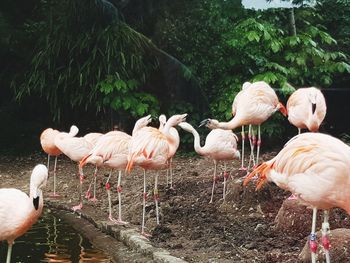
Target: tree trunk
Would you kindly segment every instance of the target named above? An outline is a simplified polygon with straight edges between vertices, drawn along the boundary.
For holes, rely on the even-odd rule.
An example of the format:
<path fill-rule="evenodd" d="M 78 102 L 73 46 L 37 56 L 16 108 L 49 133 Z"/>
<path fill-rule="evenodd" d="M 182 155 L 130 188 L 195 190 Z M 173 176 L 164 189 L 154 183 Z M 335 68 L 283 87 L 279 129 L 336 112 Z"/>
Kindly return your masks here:
<path fill-rule="evenodd" d="M 291 34 L 292 36 L 296 36 L 296 27 L 295 22 L 294 9 L 293 6 L 290 10 L 290 28 Z"/>

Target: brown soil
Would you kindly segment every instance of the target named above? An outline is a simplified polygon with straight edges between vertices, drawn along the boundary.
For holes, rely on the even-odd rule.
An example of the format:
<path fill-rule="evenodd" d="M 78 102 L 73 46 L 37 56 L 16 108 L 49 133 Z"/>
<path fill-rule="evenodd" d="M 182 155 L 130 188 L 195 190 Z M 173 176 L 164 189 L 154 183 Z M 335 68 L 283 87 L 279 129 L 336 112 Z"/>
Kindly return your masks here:
<path fill-rule="evenodd" d="M 199 157 L 177 157 L 174 161 L 174 190 L 167 189 L 165 171 L 160 172 L 159 183 L 161 224 L 157 226 L 155 220 L 155 208 L 152 196 L 154 181 L 154 172 L 147 172 L 147 178 L 148 198 L 146 210 L 146 223 L 147 231 L 153 235 L 150 239 L 154 246 L 165 248 L 173 255 L 192 262 L 299 262 L 298 257 L 306 241 L 305 236 L 288 234 L 284 231 L 278 230 L 275 226 L 274 220 L 283 202 L 289 194 L 271 183 L 256 193 L 252 183 L 246 187 L 242 186 L 242 177 L 245 173 L 238 171 L 239 163 L 235 162 L 228 168 L 230 176 L 228 183 L 228 194 L 225 202 L 221 199 L 223 188 L 221 173 L 214 197 L 214 202 L 209 204 L 212 182 L 213 162 Z M 32 169 L 37 163 L 46 163 L 46 156 L 42 153 L 35 153 L 30 156 L 22 157 L 0 156 L 0 187 L 15 187 L 28 192 L 29 177 Z M 142 202 L 143 178 L 141 170 L 135 169 L 132 174 L 123 179 L 123 188 L 122 203 L 123 219 L 140 228 L 142 212 Z M 59 200 L 72 206 L 78 204 L 78 186 L 77 165 L 64 157 L 59 157 L 57 171 L 58 193 L 62 195 Z M 97 204 L 84 199 L 83 211 L 101 218 L 107 218 L 108 205 L 106 192 L 104 186 L 109 170 L 100 170 L 98 176 Z M 116 189 L 117 175 L 115 171 L 110 182 L 113 190 L 113 209 L 116 218 L 118 205 Z M 85 171 L 84 194 L 92 177 L 93 167 L 86 167 Z M 338 218 L 342 218 L 336 227 L 346 226 L 350 220 L 346 215 L 338 212 Z M 46 198 L 53 188 L 52 172 L 45 193 Z M 263 156 L 265 161 L 276 153 L 270 153 Z M 308 230 L 301 229 L 299 233 L 308 233 Z M 308 226 L 311 228 L 311 211 Z M 219 166 L 221 172 L 223 167 Z"/>

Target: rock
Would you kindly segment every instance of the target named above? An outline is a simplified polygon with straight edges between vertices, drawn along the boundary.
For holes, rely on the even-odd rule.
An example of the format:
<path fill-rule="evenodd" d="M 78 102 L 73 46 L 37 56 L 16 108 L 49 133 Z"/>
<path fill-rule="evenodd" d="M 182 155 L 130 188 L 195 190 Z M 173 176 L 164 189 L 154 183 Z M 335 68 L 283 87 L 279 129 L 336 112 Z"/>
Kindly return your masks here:
<path fill-rule="evenodd" d="M 308 208 L 304 205 L 300 204 L 297 200 L 293 199 L 292 200 L 286 199 L 283 203 L 275 219 L 276 229 L 282 231 L 286 234 L 298 238 L 302 238 L 306 236 L 311 232 L 312 214 L 312 209 Z M 323 213 L 318 213 L 317 223 L 318 222 L 317 228 L 321 228 L 321 221 L 322 219 L 320 215 Z"/>
<path fill-rule="evenodd" d="M 330 243 L 331 247 L 330 250 L 330 254 L 331 262 L 349 262 L 350 256 L 350 229 L 344 228 L 340 228 L 331 230 L 330 237 Z M 308 240 L 298 258 L 303 262 L 311 262 L 311 257 Z M 321 236 L 321 231 L 318 231 L 317 233 L 318 241 L 317 239 L 318 244 L 318 248 L 317 257 L 318 262 L 324 262 L 325 260 L 322 245 L 320 240 Z"/>

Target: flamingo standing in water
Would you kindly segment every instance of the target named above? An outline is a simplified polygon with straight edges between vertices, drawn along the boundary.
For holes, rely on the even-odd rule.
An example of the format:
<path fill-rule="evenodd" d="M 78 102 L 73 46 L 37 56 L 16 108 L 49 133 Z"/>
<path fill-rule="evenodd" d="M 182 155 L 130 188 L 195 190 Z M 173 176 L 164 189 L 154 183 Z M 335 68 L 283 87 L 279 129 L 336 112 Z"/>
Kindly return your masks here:
<path fill-rule="evenodd" d="M 274 90 L 264 81 L 259 81 L 254 83 L 246 83 L 244 89 L 236 103 L 235 108 L 235 115 L 233 119 L 228 122 L 220 122 L 214 119 L 206 119 L 201 122 L 201 126 L 204 125 L 211 129 L 219 128 L 229 130 L 234 129 L 243 125 L 257 125 L 258 127 L 258 138 L 257 143 L 254 132 L 250 126 L 248 136 L 253 139 L 250 141 L 251 145 L 257 144 L 257 152 L 256 163 L 259 163 L 259 157 L 261 141 L 260 125 L 270 117 L 274 113 L 278 110 L 285 116 L 287 115 L 287 111 L 283 104 L 279 102 L 278 98 Z M 252 151 L 251 156 L 254 164 L 254 155 Z"/>
<path fill-rule="evenodd" d="M 188 132 L 192 133 L 194 137 L 194 148 L 197 153 L 201 155 L 206 156 L 214 160 L 214 165 L 213 183 L 211 197 L 209 204 L 213 202 L 213 197 L 215 185 L 217 178 L 217 165 L 218 161 L 223 160 L 221 161 L 233 160 L 240 157 L 240 153 L 237 149 L 237 143 L 238 139 L 236 135 L 230 130 L 217 129 L 213 129 L 207 136 L 203 148 L 200 144 L 200 137 L 197 131 L 193 127 L 193 126 L 186 122 L 183 122 L 177 125 Z M 226 182 L 228 175 L 226 168 L 226 164 L 225 162 L 224 180 L 223 199 L 225 202 Z"/>
<path fill-rule="evenodd" d="M 108 194 L 109 210 L 109 220 L 117 224 L 124 224 L 128 223 L 122 220 L 121 203 L 121 194 L 122 190 L 121 183 L 121 169 L 125 169 L 128 161 L 127 159 L 130 139 L 131 139 L 131 136 L 123 132 L 117 131 L 112 131 L 102 136 L 90 153 L 83 158 L 80 162 L 79 167 L 82 169 L 86 163 L 92 163 L 97 167 L 104 166 L 108 167 L 112 169 L 119 169 L 118 179 L 118 183 L 117 188 L 118 196 L 119 212 L 118 219 L 114 219 L 112 215 L 112 206 L 110 190 L 109 177 L 106 184 L 107 194 Z M 133 134 L 138 130 L 148 125 L 151 121 L 151 115 L 149 115 L 140 119 L 136 122 L 134 127 Z"/>
<path fill-rule="evenodd" d="M 38 219 L 42 212 L 43 206 L 43 202 L 42 187 L 46 185 L 48 174 L 48 170 L 45 165 L 39 164 L 33 169 L 30 180 L 30 192 L 29 196 L 20 190 L 12 188 L 0 188 L 0 241 L 7 240 L 8 244 L 8 249 L 6 263 L 10 263 L 13 243 L 15 239 L 24 234 Z"/>
<path fill-rule="evenodd" d="M 146 170 L 158 170 L 166 168 L 170 150 L 169 141 L 173 140 L 169 131 L 171 127 L 175 126 L 181 122 L 185 121 L 187 114 L 183 114 L 181 115 L 172 115 L 166 123 L 162 131 L 152 127 L 145 127 L 136 132 L 132 137 L 130 143 L 128 159 L 128 163 L 126 169 L 127 173 L 131 171 L 134 165 L 137 165 L 144 169 L 144 178 L 143 201 L 143 212 L 141 234 L 147 235 L 144 230 L 145 212 L 145 204 L 147 196 L 146 187 Z M 156 208 L 156 216 L 157 224 L 159 224 L 159 218 L 158 203 L 159 199 L 158 188 L 158 171 L 155 176 L 154 197 Z"/>
<path fill-rule="evenodd" d="M 170 189 L 173 189 L 173 185 L 172 184 L 173 178 L 172 165 L 173 157 L 175 154 L 178 148 L 180 143 L 180 139 L 179 134 L 176 128 L 172 127 L 171 127 L 169 131 L 169 132 L 173 139 L 169 140 L 169 156 L 168 160 L 167 179 L 167 185 L 169 185 L 169 183 L 168 176 L 170 172 Z M 159 130 L 162 131 L 166 122 L 166 116 L 163 114 L 159 116 L 159 120 L 160 124 Z"/>
<path fill-rule="evenodd" d="M 49 171 L 50 157 L 51 156 L 55 156 L 54 168 L 53 172 L 54 178 L 54 183 L 53 192 L 52 196 L 55 197 L 59 196 L 56 192 L 56 171 L 57 159 L 58 155 L 62 154 L 62 153 L 57 147 L 54 143 L 55 136 L 60 133 L 59 131 L 51 128 L 47 128 L 41 133 L 40 137 L 40 141 L 43 151 L 48 154 L 47 168 Z M 70 136 L 75 136 L 77 132 L 77 130 L 73 128 L 70 132 Z"/>
<path fill-rule="evenodd" d="M 319 89 L 312 87 L 308 88 L 301 88 L 295 91 L 289 98 L 287 102 L 288 120 L 292 124 L 298 128 L 298 132 L 300 135 L 301 129 L 308 129 L 309 131 L 316 132 L 319 130 L 319 127 L 325 117 L 327 109 L 325 99 L 322 93 Z"/>
<path fill-rule="evenodd" d="M 344 209 L 350 215 L 350 147 L 338 139 L 326 134 L 316 133 L 303 133 L 292 138 L 277 155 L 272 160 L 265 162 L 258 167 L 251 173 L 247 177 L 244 181 L 245 186 L 255 175 L 259 175 L 257 190 L 267 181 L 272 181 L 278 186 L 291 192 L 298 197 L 299 201 L 313 208 L 312 230 L 309 243 L 312 254 L 312 263 L 316 262 L 316 255 L 317 247 L 315 230 L 316 226 L 316 217 L 317 209 L 324 209 L 324 221 L 322 225 L 322 243 L 326 257 L 326 262 L 330 263 L 328 233 L 329 235 L 328 211 L 330 208 L 337 207 Z"/>
<path fill-rule="evenodd" d="M 86 139 L 85 137 L 73 137 L 69 134 L 64 132 L 60 132 L 55 138 L 55 144 L 62 152 L 64 154 L 73 161 L 79 163 L 80 160 L 89 153 L 94 146 L 92 143 L 91 138 Z M 81 209 L 83 205 L 82 202 L 82 185 L 84 178 L 83 170 L 78 166 L 78 170 L 80 182 L 80 187 L 79 204 L 71 209 L 75 211 Z M 72 128 L 79 131 L 77 127 L 73 125 Z"/>

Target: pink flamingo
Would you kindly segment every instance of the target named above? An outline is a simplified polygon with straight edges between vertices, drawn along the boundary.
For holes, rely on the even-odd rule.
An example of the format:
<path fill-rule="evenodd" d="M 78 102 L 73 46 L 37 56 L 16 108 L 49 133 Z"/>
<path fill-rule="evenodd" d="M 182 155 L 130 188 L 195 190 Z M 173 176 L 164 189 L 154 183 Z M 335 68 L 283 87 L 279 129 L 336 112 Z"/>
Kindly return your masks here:
<path fill-rule="evenodd" d="M 143 212 L 141 233 L 146 236 L 147 235 L 144 230 L 145 212 L 145 204 L 147 196 L 146 187 L 146 170 L 158 170 L 166 168 L 170 150 L 169 141 L 173 140 L 169 131 L 171 127 L 175 126 L 181 122 L 185 121 L 187 114 L 183 114 L 181 115 L 175 115 L 169 118 L 162 131 L 152 127 L 145 127 L 136 132 L 132 137 L 130 143 L 128 159 L 128 163 L 126 169 L 127 173 L 131 171 L 134 165 L 138 165 L 144 169 L 144 179 L 143 202 Z M 159 199 L 158 188 L 158 171 L 155 176 L 154 197 L 156 208 L 156 216 L 157 224 L 159 224 L 159 218 L 158 203 Z"/>
<path fill-rule="evenodd" d="M 251 83 L 250 82 L 246 82 L 242 85 L 242 89 L 241 91 L 237 93 L 232 104 L 232 116 L 234 117 L 236 114 L 238 101 L 241 96 L 243 92 Z M 242 129 L 241 133 L 242 139 L 242 153 L 241 166 L 240 170 L 246 170 L 248 169 L 244 166 L 244 162 L 245 144 L 245 133 L 244 126 L 243 124 L 241 129 Z"/>
<path fill-rule="evenodd" d="M 79 167 L 82 169 L 86 163 L 92 163 L 97 167 L 104 166 L 108 167 L 112 169 L 119 169 L 117 190 L 118 194 L 119 215 L 117 220 L 113 218 L 112 213 L 111 194 L 110 192 L 109 177 L 106 184 L 107 193 L 108 195 L 109 209 L 109 220 L 117 224 L 124 224 L 128 223 L 122 220 L 121 203 L 121 194 L 122 190 L 121 183 L 121 169 L 125 169 L 128 161 L 127 159 L 128 153 L 129 144 L 131 136 L 123 132 L 117 131 L 111 131 L 100 138 L 96 145 L 80 162 Z M 148 125 L 151 121 L 151 116 L 149 115 L 138 120 L 135 124 L 133 132 L 134 133 L 138 130 Z"/>
<path fill-rule="evenodd" d="M 263 163 L 251 173 L 247 177 L 244 181 L 245 186 L 255 175 L 259 175 L 257 190 L 267 181 L 272 181 L 278 186 L 291 192 L 299 198 L 297 199 L 306 205 L 313 207 L 312 231 L 311 232 L 309 245 L 312 252 L 312 262 L 316 262 L 315 258 L 317 247 L 315 230 L 316 226 L 316 217 L 317 209 L 324 209 L 324 221 L 322 225 L 322 243 L 326 257 L 326 262 L 330 262 L 329 251 L 329 243 L 328 232 L 329 234 L 328 211 L 330 208 L 337 207 L 344 209 L 350 215 L 350 147 L 338 139 L 326 134 L 316 133 L 303 133 L 292 138 L 277 155 L 271 160 Z"/>
<path fill-rule="evenodd" d="M 313 87 L 308 88 L 301 88 L 295 91 L 289 98 L 287 102 L 288 120 L 292 124 L 298 128 L 298 133 L 299 135 L 302 129 L 308 129 L 309 131 L 316 132 L 319 130 L 319 127 L 325 117 L 327 109 L 325 99 L 321 91 Z"/>
<path fill-rule="evenodd" d="M 234 129 L 243 125 L 258 125 L 258 139 L 257 141 L 253 130 L 249 127 L 248 137 L 251 138 L 250 142 L 252 146 L 252 151 L 251 158 L 255 163 L 253 151 L 254 149 L 254 144 L 257 144 L 257 152 L 256 163 L 259 163 L 259 157 L 261 141 L 260 126 L 265 121 L 274 113 L 278 110 L 285 116 L 287 115 L 287 111 L 283 104 L 279 102 L 278 98 L 274 90 L 264 81 L 260 81 L 253 83 L 245 83 L 245 87 L 239 98 L 235 106 L 236 112 L 235 117 L 228 122 L 220 122 L 214 119 L 206 119 L 201 122 L 201 125 L 205 125 L 211 129 L 219 128 L 228 130 Z"/>
<path fill-rule="evenodd" d="M 54 178 L 54 185 L 52 197 L 57 197 L 59 196 L 56 192 L 56 173 L 57 159 L 58 155 L 62 154 L 62 152 L 58 149 L 54 143 L 55 136 L 60 132 L 51 128 L 47 128 L 41 133 L 40 137 L 40 141 L 43 151 L 48 154 L 48 156 L 47 167 L 49 171 L 50 157 L 51 156 L 55 156 L 54 168 L 53 172 Z M 77 131 L 73 128 L 70 132 L 70 136 L 75 136 Z"/>
<path fill-rule="evenodd" d="M 173 183 L 172 185 L 173 177 L 172 164 L 173 158 L 178 148 L 180 143 L 180 139 L 179 134 L 176 128 L 172 127 L 171 127 L 169 131 L 172 138 L 173 139 L 169 140 L 169 153 L 168 164 L 169 166 L 167 170 L 167 185 L 169 185 L 168 176 L 170 172 L 170 189 L 173 189 Z M 166 116 L 163 114 L 159 116 L 159 120 L 160 124 L 159 130 L 162 131 L 166 122 Z"/>
<path fill-rule="evenodd" d="M 8 244 L 8 247 L 6 263 L 10 263 L 13 243 L 15 239 L 27 232 L 30 228 L 38 219 L 42 212 L 43 206 L 43 202 L 42 187 L 46 185 L 48 174 L 48 170 L 45 165 L 39 164 L 33 169 L 30 180 L 30 192 L 29 196 L 20 190 L 12 188 L 4 188 L 0 189 L 0 241 L 7 240 Z"/>
<path fill-rule="evenodd" d="M 233 160 L 240 157 L 240 153 L 237 149 L 237 143 L 238 139 L 236 135 L 230 130 L 217 129 L 213 129 L 207 136 L 203 148 L 200 144 L 200 137 L 197 131 L 193 127 L 193 126 L 186 122 L 181 122 L 183 123 L 178 124 L 182 129 L 193 134 L 194 138 L 194 148 L 197 153 L 201 155 L 206 156 L 214 160 L 214 165 L 213 183 L 211 197 L 209 204 L 213 202 L 213 197 L 215 186 L 217 179 L 217 165 L 218 161 L 223 160 L 221 161 Z M 226 181 L 228 177 L 228 174 L 226 170 L 226 164 L 225 162 L 224 180 L 223 199 L 225 202 L 226 185 Z"/>
<path fill-rule="evenodd" d="M 64 132 L 60 132 L 55 138 L 55 144 L 62 152 L 64 154 L 73 161 L 79 163 L 80 160 L 90 152 L 94 145 L 84 137 L 74 137 L 69 134 Z M 81 209 L 83 205 L 82 202 L 82 185 L 84 178 L 83 170 L 78 166 L 78 170 L 80 182 L 80 194 L 79 199 L 80 201 L 78 205 L 71 208 L 75 211 Z M 75 126 L 73 124 L 72 128 L 77 130 L 79 129 Z"/>

